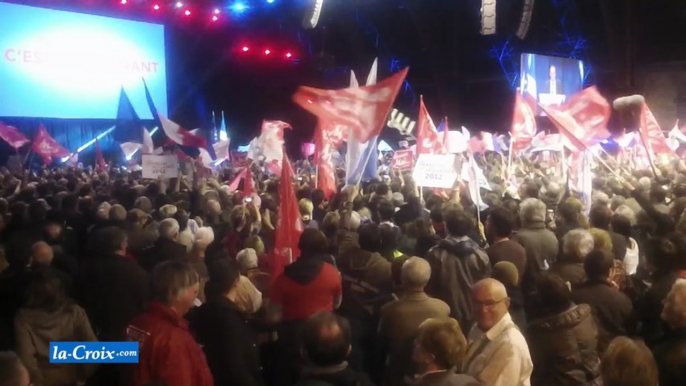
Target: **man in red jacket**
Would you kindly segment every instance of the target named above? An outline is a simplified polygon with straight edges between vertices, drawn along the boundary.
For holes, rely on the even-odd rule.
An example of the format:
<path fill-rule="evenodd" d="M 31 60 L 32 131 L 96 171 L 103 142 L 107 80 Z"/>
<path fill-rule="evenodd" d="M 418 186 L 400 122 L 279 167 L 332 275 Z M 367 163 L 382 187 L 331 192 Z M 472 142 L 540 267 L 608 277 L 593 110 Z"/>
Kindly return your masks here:
<path fill-rule="evenodd" d="M 188 322 L 182 317 L 192 308 L 199 291 L 199 281 L 198 276 L 189 263 L 178 261 L 170 261 L 157 264 L 153 273 L 154 301 L 149 304 L 147 312 L 134 318 L 127 328 L 127 339 L 139 342 L 139 364 L 130 368 L 128 385 L 141 386 L 153 383 L 162 383 L 168 386 L 213 386 L 213 379 L 202 350 L 188 330 Z"/>

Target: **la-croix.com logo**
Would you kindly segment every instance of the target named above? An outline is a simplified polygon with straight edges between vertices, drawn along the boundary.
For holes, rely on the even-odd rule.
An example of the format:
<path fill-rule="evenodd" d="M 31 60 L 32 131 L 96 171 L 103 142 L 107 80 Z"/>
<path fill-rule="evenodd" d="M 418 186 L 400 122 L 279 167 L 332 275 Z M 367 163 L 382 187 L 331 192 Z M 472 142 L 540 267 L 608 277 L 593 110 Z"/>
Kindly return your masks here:
<path fill-rule="evenodd" d="M 50 363 L 139 363 L 139 342 L 50 342 Z"/>

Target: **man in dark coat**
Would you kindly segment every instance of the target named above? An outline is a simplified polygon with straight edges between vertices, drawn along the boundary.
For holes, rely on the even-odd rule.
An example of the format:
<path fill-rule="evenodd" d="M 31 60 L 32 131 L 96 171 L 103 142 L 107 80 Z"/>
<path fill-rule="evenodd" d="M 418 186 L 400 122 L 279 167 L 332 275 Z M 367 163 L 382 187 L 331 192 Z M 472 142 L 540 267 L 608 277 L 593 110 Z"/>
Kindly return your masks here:
<path fill-rule="evenodd" d="M 673 285 L 672 289 L 667 296 L 661 317 L 669 326 L 671 331 L 667 332 L 665 336 L 655 347 L 653 351 L 660 375 L 660 386 L 672 386 L 683 385 L 686 378 L 686 311 L 686 280 L 680 279 Z"/>
<path fill-rule="evenodd" d="M 79 286 L 81 302 L 88 313 L 95 331 L 101 341 L 114 341 L 121 340 L 127 323 L 136 315 L 143 311 L 150 294 L 149 276 L 136 262 L 126 256 L 127 241 L 125 231 L 115 227 L 108 227 L 100 230 L 92 236 L 98 241 L 94 244 L 100 246 L 101 254 L 86 261 L 80 275 Z"/>
<path fill-rule="evenodd" d="M 610 271 L 614 266 L 612 256 L 600 250 L 595 250 L 588 255 L 584 262 L 584 267 L 588 280 L 572 292 L 572 298 L 575 303 L 590 305 L 598 325 L 599 336 L 598 340 L 598 352 L 603 353 L 608 346 L 611 340 L 618 336 L 624 336 L 631 335 L 635 327 L 635 319 L 632 302 L 626 295 L 613 286 L 609 279 Z"/>
<path fill-rule="evenodd" d="M 351 335 L 350 326 L 345 319 L 329 312 L 321 312 L 312 316 L 303 326 L 302 341 L 303 354 L 307 363 L 296 386 L 318 385 L 347 386 L 372 386 L 373 384 L 365 374 L 354 371 L 348 367 L 346 359 L 351 350 Z"/>
<path fill-rule="evenodd" d="M 240 273 L 232 261 L 224 259 L 215 261 L 210 268 L 210 281 L 207 285 L 206 289 L 209 300 L 197 310 L 191 327 L 195 332 L 198 341 L 203 347 L 209 367 L 212 373 L 215 385 L 238 385 L 255 386 L 264 384 L 260 371 L 259 353 L 256 345 L 257 341 L 255 334 L 235 304 Z"/>
<path fill-rule="evenodd" d="M 615 259 L 623 262 L 627 249 L 627 238 L 610 230 L 610 225 L 612 214 L 609 208 L 605 205 L 594 205 L 591 209 L 589 216 L 589 222 L 591 227 L 607 231 L 609 233 L 612 243 L 612 251 Z"/>
<path fill-rule="evenodd" d="M 164 261 L 175 260 L 179 261 L 188 258 L 186 247 L 176 242 L 179 234 L 179 224 L 174 218 L 168 218 L 160 222 L 159 231 L 159 237 L 152 248 L 147 249 L 142 252 L 143 259 L 141 264 L 147 271 L 151 272 L 157 264 Z"/>
<path fill-rule="evenodd" d="M 471 294 L 474 283 L 491 276 L 491 267 L 488 256 L 484 250 L 473 240 L 467 236 L 475 226 L 473 218 L 461 210 L 450 210 L 443 216 L 449 237 L 440 241 L 437 246 L 430 250 L 426 258 L 431 266 L 432 276 L 426 288 L 427 294 L 445 302 L 450 306 L 451 316 L 457 320 L 465 331 L 469 330 L 473 322 L 472 307 L 472 297 L 465 294 Z"/>

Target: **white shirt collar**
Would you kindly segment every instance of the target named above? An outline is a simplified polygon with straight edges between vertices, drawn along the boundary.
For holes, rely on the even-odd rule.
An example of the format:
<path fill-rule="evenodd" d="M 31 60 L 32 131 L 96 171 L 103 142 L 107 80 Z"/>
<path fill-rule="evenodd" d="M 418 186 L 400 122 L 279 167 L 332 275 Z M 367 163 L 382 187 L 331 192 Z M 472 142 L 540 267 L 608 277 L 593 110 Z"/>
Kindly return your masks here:
<path fill-rule="evenodd" d="M 474 326 L 470 337 L 472 342 L 476 341 L 484 335 L 490 341 L 494 340 L 513 323 L 511 316 L 507 312 L 499 322 L 495 324 L 492 328 L 485 332 L 480 329 L 477 324 Z"/>

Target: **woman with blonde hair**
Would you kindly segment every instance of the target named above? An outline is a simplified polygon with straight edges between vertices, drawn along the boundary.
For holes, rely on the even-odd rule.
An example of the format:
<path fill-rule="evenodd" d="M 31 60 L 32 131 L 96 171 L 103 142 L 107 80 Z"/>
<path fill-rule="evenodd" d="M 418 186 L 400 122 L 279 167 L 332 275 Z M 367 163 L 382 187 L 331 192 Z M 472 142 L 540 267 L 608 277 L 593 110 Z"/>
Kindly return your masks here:
<path fill-rule="evenodd" d="M 429 318 L 419 326 L 414 348 L 413 357 L 420 374 L 414 386 L 476 386 L 481 384 L 469 375 L 455 373 L 455 369 L 461 364 L 467 350 L 467 341 L 461 330 L 458 321 L 452 318 L 444 319 Z"/>

